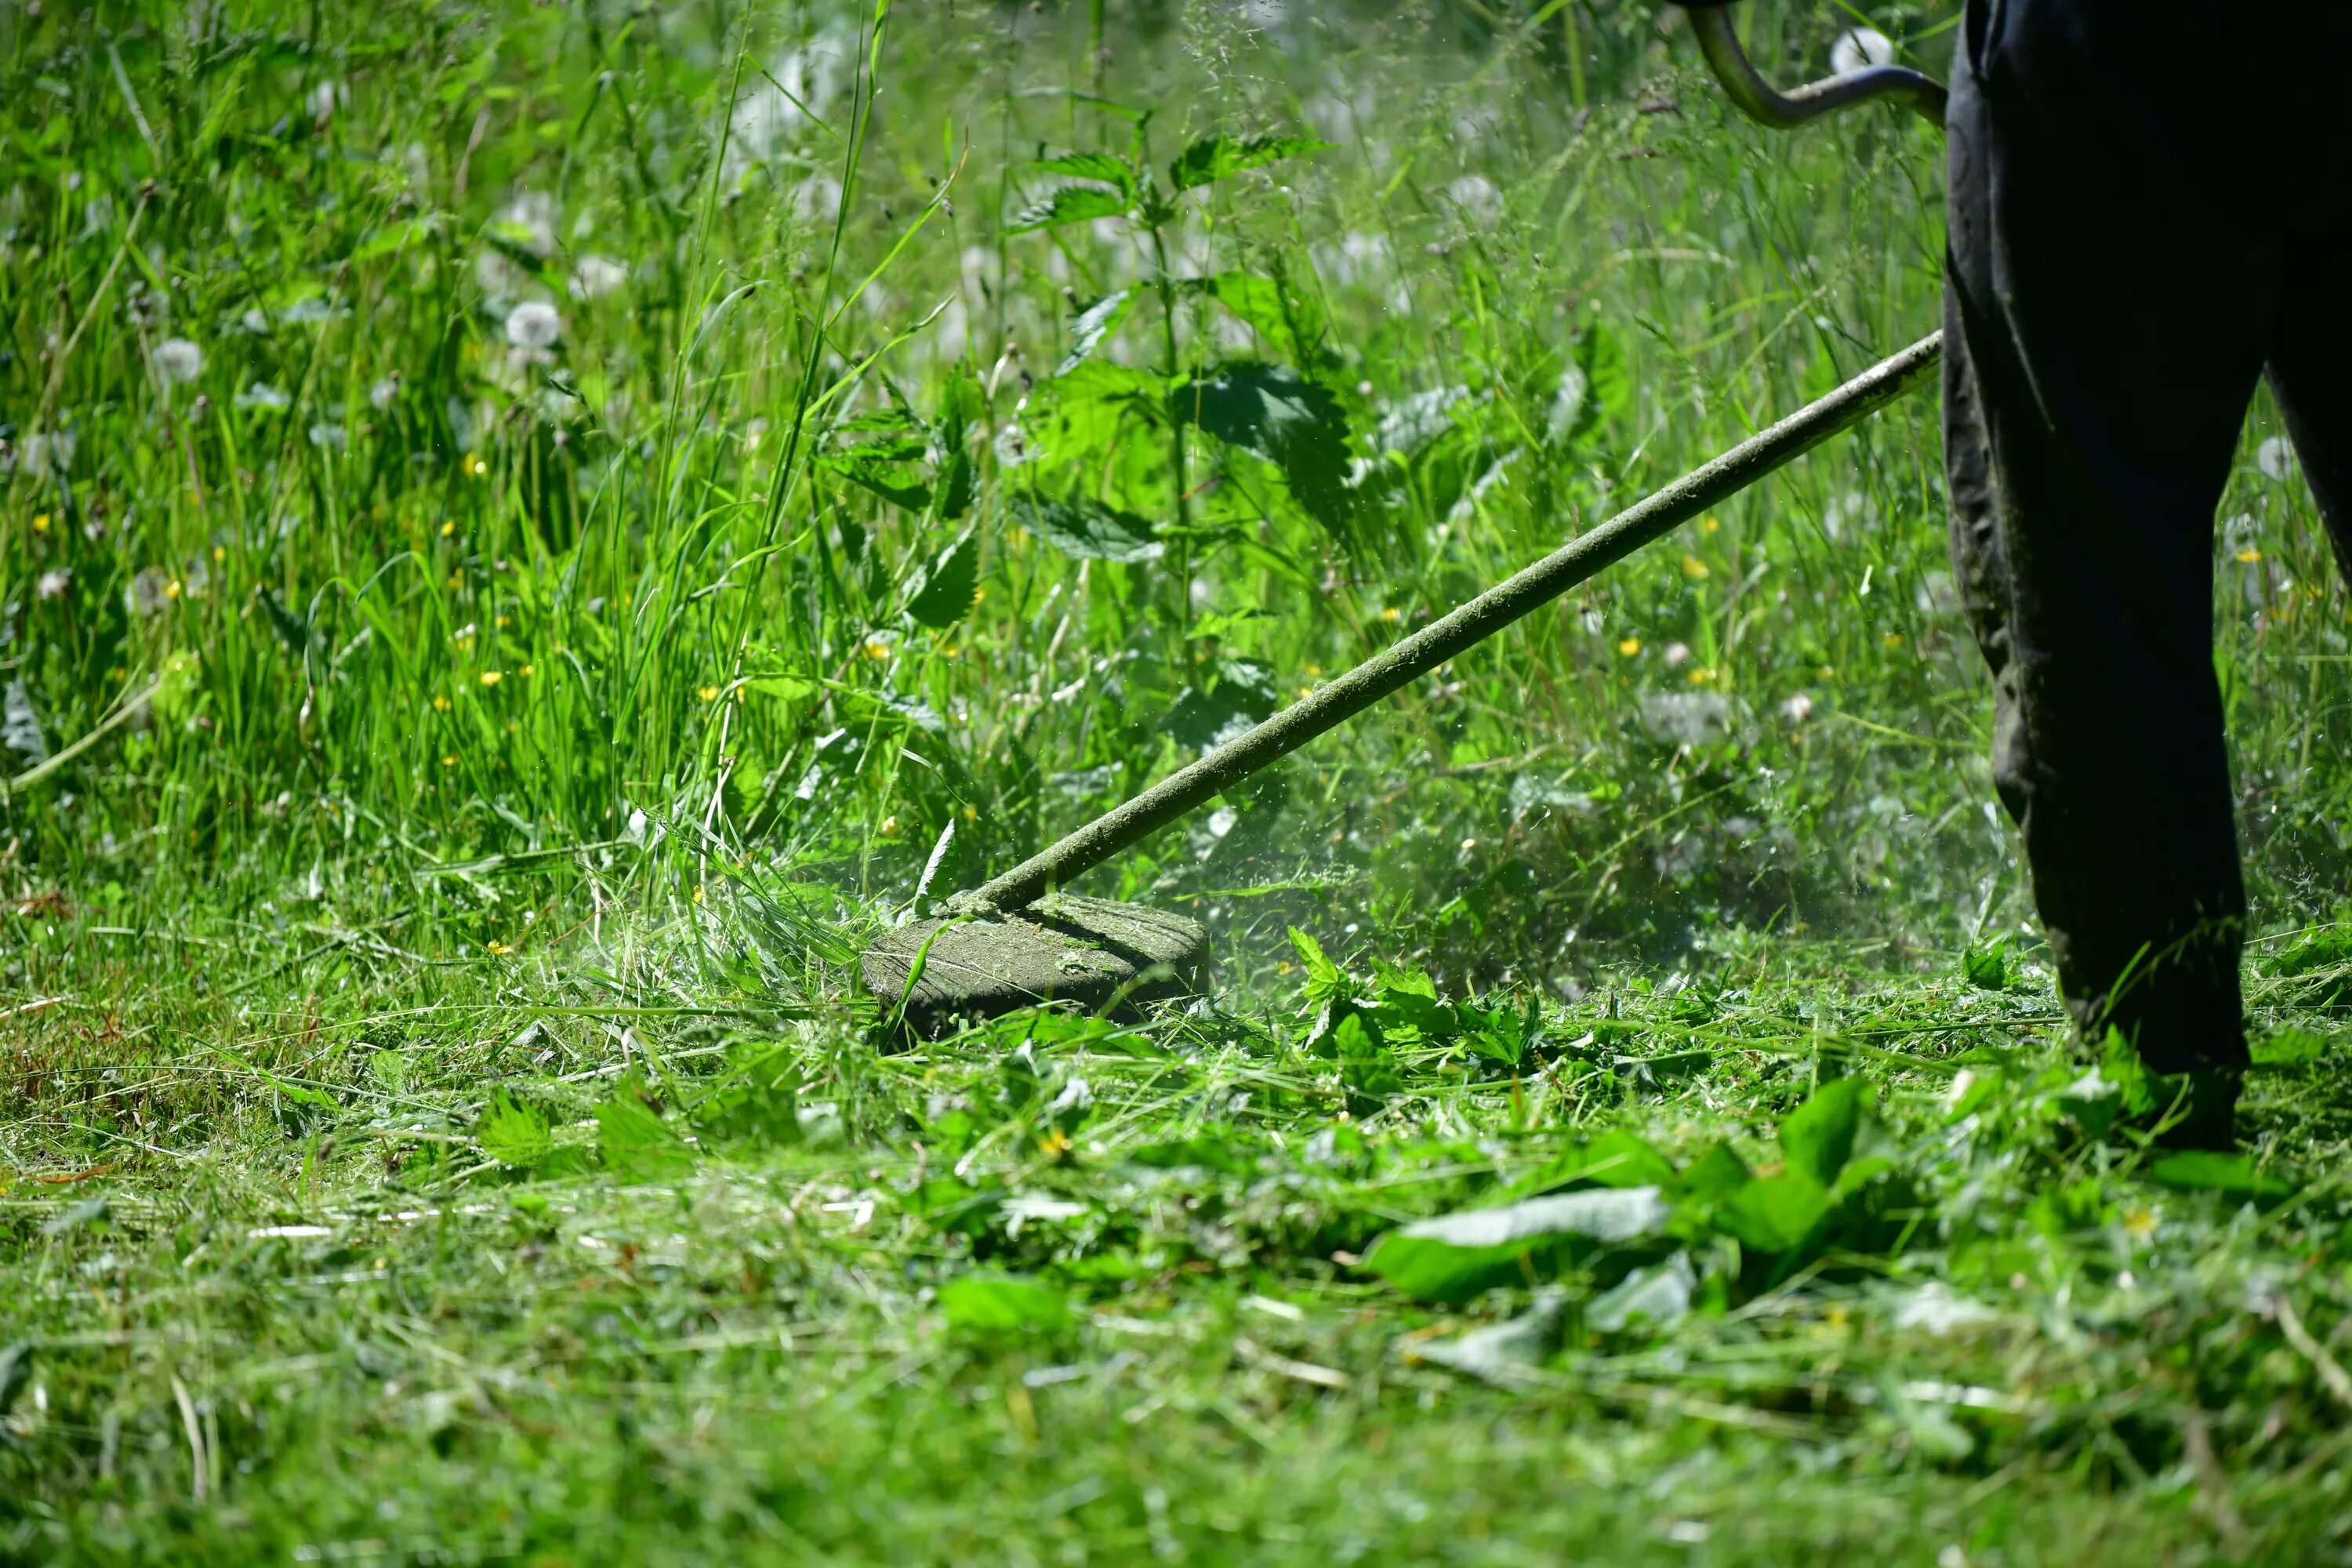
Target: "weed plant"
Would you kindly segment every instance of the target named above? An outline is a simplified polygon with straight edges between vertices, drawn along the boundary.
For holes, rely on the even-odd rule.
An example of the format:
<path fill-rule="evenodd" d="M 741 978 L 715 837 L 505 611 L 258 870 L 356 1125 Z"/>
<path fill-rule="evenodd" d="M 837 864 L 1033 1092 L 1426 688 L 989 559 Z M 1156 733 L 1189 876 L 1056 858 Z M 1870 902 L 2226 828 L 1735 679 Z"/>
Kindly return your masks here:
<path fill-rule="evenodd" d="M 1889 109 L 1776 139 L 1728 115 L 1672 17 L 1643 4 L 690 5 L 20 4 L 0 21 L 0 1554 L 25 1560 L 1782 1562 L 1849 1543 L 1910 1563 L 2336 1561 L 2347 1555 L 2343 1005 L 2347 605 L 2274 412 L 2255 410 L 2217 537 L 2216 635 L 2259 923 L 2247 1149 L 2168 1157 L 2147 1139 L 2170 1089 L 2063 1027 L 1988 772 L 1990 693 L 1953 600 L 1933 405 L 1906 401 L 1091 877 L 1085 889 L 1196 913 L 1221 959 L 1213 995 L 1124 1020 L 1025 1014 L 930 1043 L 895 1039 L 854 962 L 865 939 L 1023 855 L 1936 324 L 1942 258 L 1939 143 Z M 1744 7 L 1757 58 L 1794 80 L 1859 19 L 1940 71 L 1952 6 Z"/>

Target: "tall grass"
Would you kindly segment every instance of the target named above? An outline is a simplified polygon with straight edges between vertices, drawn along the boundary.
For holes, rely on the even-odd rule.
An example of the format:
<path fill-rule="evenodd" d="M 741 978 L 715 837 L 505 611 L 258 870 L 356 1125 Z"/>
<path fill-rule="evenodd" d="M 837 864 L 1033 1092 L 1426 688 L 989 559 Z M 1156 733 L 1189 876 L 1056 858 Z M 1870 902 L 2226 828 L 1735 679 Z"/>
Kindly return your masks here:
<path fill-rule="evenodd" d="M 1145 782 L 1235 715 L 1260 711 L 1934 324 L 1940 256 L 1936 139 L 1888 111 L 1780 139 L 1731 123 L 1664 23 L 1641 7 L 1508 12 L 1141 7 L 1091 57 L 1081 13 L 987 8 L 516 9 L 394 5 L 362 13 L 132 6 L 0 17 L 7 93 L 5 597 L 19 772 L 135 702 L 131 721 L 8 802 L 18 883 L 157 912 L 207 889 L 231 901 L 308 878 L 362 902 L 437 864 L 667 834 L 675 895 L 749 864 L 899 901 L 953 824 L 946 881 L 972 879 Z M 1717 924 L 1890 925 L 1943 941 L 2017 912 L 2006 832 L 1982 812 L 1985 690 L 1948 591 L 1933 408 L 1922 398 L 1787 473 L 1112 872 L 1126 892 L 1306 883 L 1402 920 L 1433 950 L 1571 984 L 1597 940 L 1672 954 Z M 2292 915 L 2336 876 L 2341 607 L 2300 486 L 2255 468 L 2262 418 L 2231 501 L 2221 641 L 2267 900 Z M 1243 445 L 1115 399 L 1234 363 L 1294 364 L 1327 408 L 1352 479 L 1318 500 Z M 1046 153 L 1133 150 L 1158 181 L 1181 148 L 1216 133 L 1301 133 L 1331 143 L 1192 191 L 1149 227 L 1116 218 L 1019 234 L 1013 216 L 1072 179 L 1034 166 Z M 1833 22 L 1804 7 L 1757 7 L 1758 54 L 1790 78 L 1822 69 Z M 1127 542 L 1076 560 L 1027 525 L 1038 499 L 1099 502 L 1129 518 Z M 1949 11 L 1894 5 L 1873 19 L 1939 68 Z M 970 613 L 908 613 L 940 565 L 980 570 Z M 1069 374 L 1079 312 L 1126 288 L 1129 315 Z M 1278 280 L 1278 318 L 1186 283 L 1219 274 Z M 968 465 L 970 505 L 918 492 Z"/>

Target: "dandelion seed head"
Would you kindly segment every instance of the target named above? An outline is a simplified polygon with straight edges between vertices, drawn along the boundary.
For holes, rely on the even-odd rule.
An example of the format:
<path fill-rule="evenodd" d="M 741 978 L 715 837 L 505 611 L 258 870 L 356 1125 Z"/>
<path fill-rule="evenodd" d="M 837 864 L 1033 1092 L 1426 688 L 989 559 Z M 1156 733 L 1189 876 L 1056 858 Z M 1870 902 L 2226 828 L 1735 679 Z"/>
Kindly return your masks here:
<path fill-rule="evenodd" d="M 2291 439 L 2284 436 L 2273 436 L 2262 442 L 2257 449 L 2256 464 L 2261 472 L 2275 482 L 2285 482 L 2294 475 L 2298 467 L 2298 458 Z"/>
<path fill-rule="evenodd" d="M 37 596 L 43 600 L 53 600 L 64 597 L 69 588 L 72 575 L 70 569 L 58 568 L 45 572 L 37 581 Z"/>
<path fill-rule="evenodd" d="M 614 292 L 626 283 L 629 270 L 624 263 L 605 256 L 592 254 L 581 258 L 575 269 L 572 281 L 575 291 L 583 299 L 594 300 Z"/>
<path fill-rule="evenodd" d="M 1871 27 L 1855 27 L 1841 35 L 1832 46 L 1830 58 L 1832 71 L 1840 76 L 1870 68 L 1891 65 L 1895 62 L 1895 51 L 1892 39 Z"/>
<path fill-rule="evenodd" d="M 1669 668 L 1679 668 L 1691 658 L 1691 650 L 1685 643 L 1677 641 L 1668 644 L 1662 654 Z"/>
<path fill-rule="evenodd" d="M 527 300 L 514 306 L 506 316 L 505 330 L 509 342 L 516 348 L 529 350 L 543 350 L 551 348 L 559 341 L 562 330 L 561 319 L 554 307 L 545 301 Z"/>
<path fill-rule="evenodd" d="M 153 368 L 159 379 L 168 385 L 194 382 L 202 373 L 204 358 L 200 346 L 189 340 L 175 337 L 163 340 L 155 346 L 151 356 Z"/>

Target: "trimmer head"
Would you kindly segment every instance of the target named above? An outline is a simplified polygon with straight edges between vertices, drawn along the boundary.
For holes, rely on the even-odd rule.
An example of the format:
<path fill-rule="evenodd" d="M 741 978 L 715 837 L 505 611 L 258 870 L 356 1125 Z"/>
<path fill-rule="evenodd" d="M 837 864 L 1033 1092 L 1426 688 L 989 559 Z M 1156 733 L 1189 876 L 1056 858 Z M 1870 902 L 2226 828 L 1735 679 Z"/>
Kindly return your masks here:
<path fill-rule="evenodd" d="M 957 1018 L 983 1018 L 1057 1000 L 1094 1012 L 1129 1003 L 1186 994 L 1196 987 L 1207 965 L 1207 931 L 1199 921 L 1141 905 L 1055 893 L 1009 915 L 912 924 L 886 931 L 865 954 L 861 964 L 868 988 L 889 1008 L 904 994 L 906 1027 L 926 1038 L 943 1032 Z M 924 962 L 910 994 L 906 982 L 919 952 Z"/>

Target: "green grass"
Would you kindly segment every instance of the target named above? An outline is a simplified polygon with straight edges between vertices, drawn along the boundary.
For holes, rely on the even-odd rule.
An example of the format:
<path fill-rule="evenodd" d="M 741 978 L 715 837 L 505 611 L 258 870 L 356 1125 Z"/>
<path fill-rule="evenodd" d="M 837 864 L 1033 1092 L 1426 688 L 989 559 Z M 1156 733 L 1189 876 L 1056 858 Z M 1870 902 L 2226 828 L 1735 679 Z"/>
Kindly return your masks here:
<path fill-rule="evenodd" d="M 1904 403 L 1088 879 L 1205 919 L 1222 963 L 1208 1002 L 1115 1025 L 1040 1016 L 899 1049 L 853 962 L 871 932 L 1041 846 L 1255 716 L 1933 327 L 1940 286 L 1939 148 L 1891 110 L 1778 140 L 1733 122 L 1649 6 L 1107 7 L 943 7 L 856 11 L 392 5 L 0 11 L 0 1556 L 26 1560 L 1789 1561 L 1847 1543 L 1900 1563 L 2319 1562 L 2347 1554 L 2343 937 L 2347 599 L 2263 405 L 2223 508 L 2216 623 L 2257 917 L 2247 1149 L 2228 1163 L 2168 1162 L 2114 1110 L 2161 1093 L 2065 1037 L 2008 826 L 1989 813 L 1989 693 L 1949 591 L 1933 405 Z M 1579 1192 L 1571 1209 L 1649 1218 L 1611 1244 L 1555 1231 L 1487 1255 L 1395 1235 L 1431 1216 Z M 1754 5 L 1754 48 L 1785 78 L 1821 70 L 1843 10 Z M 1951 9 L 1892 4 L 1859 11 L 1940 70 Z M 1217 136 L 1319 139 L 1215 179 Z M 1023 216 L 1066 186 L 1090 190 L 1087 222 L 1032 229 Z M 1525 1354 L 1475 1365 L 1479 1330 L 1517 1321 Z"/>

